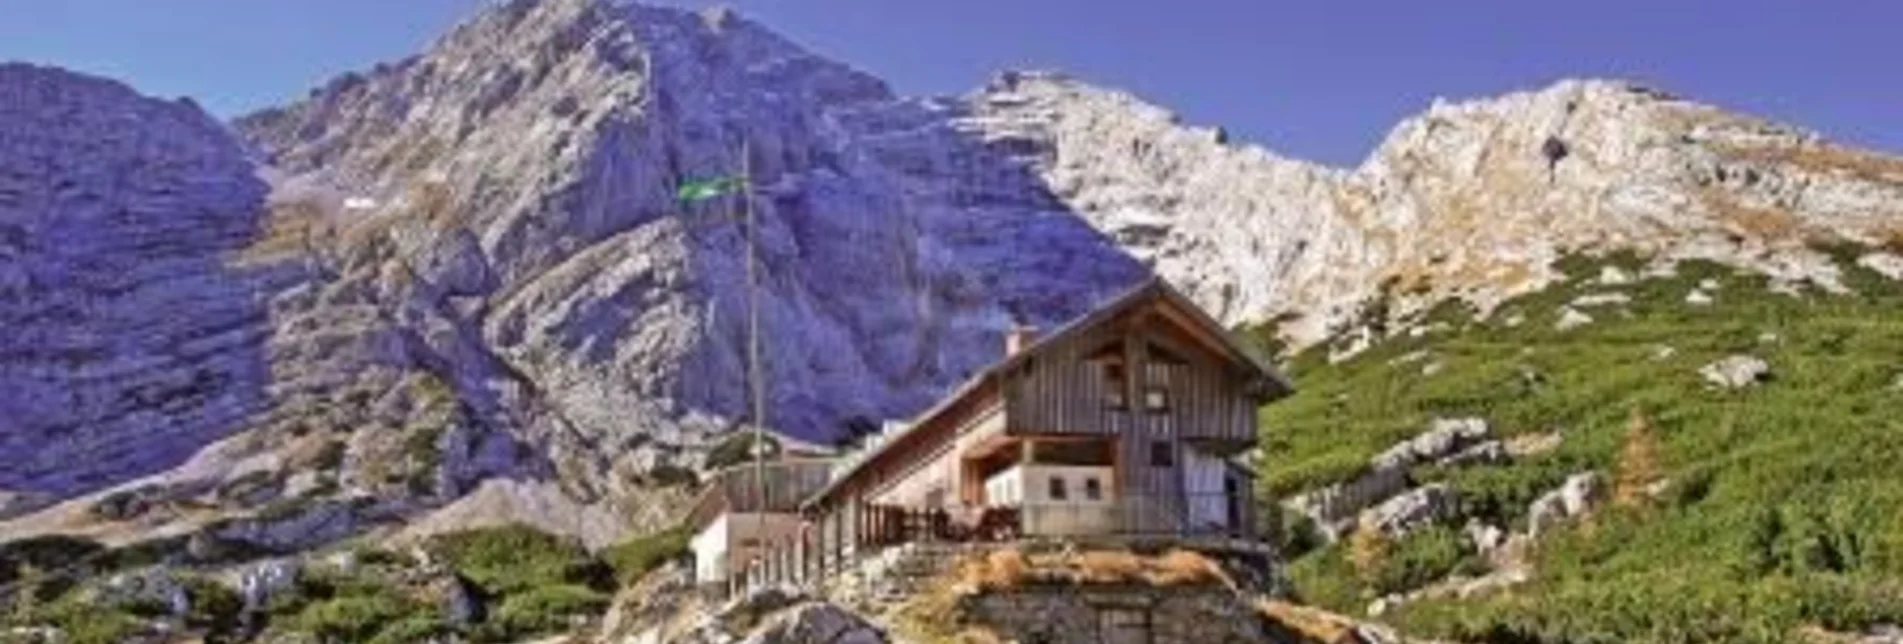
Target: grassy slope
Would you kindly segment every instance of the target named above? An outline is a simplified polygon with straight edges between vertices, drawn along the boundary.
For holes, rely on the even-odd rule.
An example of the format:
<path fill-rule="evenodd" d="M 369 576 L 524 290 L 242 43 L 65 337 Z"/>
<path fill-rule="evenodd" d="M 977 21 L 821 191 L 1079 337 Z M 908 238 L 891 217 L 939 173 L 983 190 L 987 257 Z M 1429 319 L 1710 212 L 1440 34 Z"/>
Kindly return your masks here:
<path fill-rule="evenodd" d="M 1422 429 L 1431 417 L 1482 416 L 1507 436 L 1559 429 L 1565 438 L 1559 449 L 1508 466 L 1414 473 L 1416 480 L 1443 479 L 1459 490 L 1468 514 L 1522 527 L 1527 504 L 1571 473 L 1591 468 L 1612 475 L 1629 415 L 1636 406 L 1648 412 L 1661 439 L 1661 471 L 1673 484 L 1650 512 L 1608 510 L 1541 543 L 1535 552 L 1536 578 L 1508 595 L 1464 601 L 1442 600 L 1414 603 L 1388 619 L 1419 634 L 1494 641 L 1787 641 L 1802 624 L 1851 630 L 1875 622 L 1903 622 L 1903 393 L 1891 385 L 1903 372 L 1903 286 L 1840 259 L 1855 296 L 1771 294 L 1764 280 L 1708 264 L 1681 265 L 1678 276 L 1607 288 L 1594 281 L 1602 264 L 1638 265 L 1633 258 L 1568 259 L 1568 282 L 1508 303 L 1486 321 L 1475 322 L 1451 305 L 1429 315 L 1450 328 L 1421 338 L 1393 338 L 1346 362 L 1328 366 L 1318 349 L 1296 356 L 1291 367 L 1301 393 L 1264 410 L 1266 456 L 1262 481 L 1276 497 L 1352 475 L 1371 454 Z M 1358 615 L 1369 598 L 1476 564 L 1452 529 L 1431 531 L 1394 546 L 1378 575 L 1356 575 L 1340 545 L 1307 552 L 1291 564 L 1298 591 L 1308 600 Z M 1740 392 L 1711 389 L 1697 376 L 1698 367 L 1736 352 L 1762 357 L 1773 367 L 1772 381 Z M 1598 321 L 1564 333 L 1552 329 L 1559 307 L 1579 295 L 1617 290 L 1633 296 L 1631 306 L 1588 309 Z M 1704 277 L 1722 281 L 1714 306 L 1684 305 L 1685 294 Z M 1393 359 L 1424 349 L 1427 359 L 1395 366 Z M 1422 376 L 1422 364 L 1439 361 L 1443 369 Z M 1670 358 L 1654 357 L 1660 345 L 1676 349 Z M 1502 321 L 1517 315 L 1526 322 L 1510 329 Z"/>

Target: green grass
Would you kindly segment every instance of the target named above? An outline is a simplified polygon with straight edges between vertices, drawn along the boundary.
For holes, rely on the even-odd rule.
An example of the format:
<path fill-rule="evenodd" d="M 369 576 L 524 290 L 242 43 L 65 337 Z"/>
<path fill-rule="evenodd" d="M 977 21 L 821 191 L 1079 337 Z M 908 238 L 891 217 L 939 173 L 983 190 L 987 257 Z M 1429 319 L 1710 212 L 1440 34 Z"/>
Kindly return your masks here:
<path fill-rule="evenodd" d="M 1392 338 L 1340 364 L 1326 364 L 1324 349 L 1310 349 L 1289 360 L 1299 393 L 1264 409 L 1263 492 L 1271 499 L 1353 477 L 1373 454 L 1422 430 L 1435 417 L 1480 416 L 1504 436 L 1559 431 L 1564 440 L 1556 450 L 1506 466 L 1414 471 L 1417 481 L 1443 480 L 1461 494 L 1466 515 L 1523 528 L 1527 504 L 1572 473 L 1591 469 L 1611 474 L 1631 410 L 1644 408 L 1661 438 L 1660 467 L 1672 484 L 1654 512 L 1596 517 L 1591 530 L 1565 531 L 1537 547 L 1536 579 L 1504 598 L 1413 603 L 1390 619 L 1418 634 L 1485 641 L 1785 641 L 1801 625 L 1854 628 L 1882 621 L 1903 622 L 1903 595 L 1894 581 L 1903 574 L 1903 393 L 1890 388 L 1903 371 L 1903 286 L 1854 265 L 1855 250 L 1832 249 L 1855 295 L 1771 294 L 1765 279 L 1708 263 L 1684 263 L 1676 276 L 1609 288 L 1592 283 L 1607 262 L 1637 267 L 1637 258 L 1569 258 L 1560 265 L 1575 279 L 1508 302 L 1483 322 L 1449 306 L 1433 313 L 1449 329 L 1417 338 Z M 1395 588 L 1368 588 L 1343 561 L 1341 546 L 1308 551 L 1290 564 L 1297 591 L 1309 600 L 1358 615 L 1370 597 Z M 1696 374 L 1699 367 L 1734 353 L 1754 354 L 1771 364 L 1772 380 L 1741 391 L 1712 389 Z M 1559 308 L 1579 295 L 1617 290 L 1634 298 L 1630 306 L 1586 308 L 1596 321 L 1565 333 L 1552 329 Z M 1396 552 L 1422 551 L 1425 569 L 1450 565 L 1443 534 L 1431 532 L 1396 545 Z M 1684 295 L 1706 277 L 1723 282 L 1712 307 L 1685 306 Z M 1390 362 L 1419 350 L 1427 356 L 1397 365 Z M 1441 362 L 1440 372 L 1423 376 L 1421 366 Z M 1655 358 L 1659 346 L 1673 347 L 1673 356 Z M 1418 573 L 1395 573 L 1405 587 Z M 1516 315 L 1526 320 L 1515 328 L 1503 323 Z"/>

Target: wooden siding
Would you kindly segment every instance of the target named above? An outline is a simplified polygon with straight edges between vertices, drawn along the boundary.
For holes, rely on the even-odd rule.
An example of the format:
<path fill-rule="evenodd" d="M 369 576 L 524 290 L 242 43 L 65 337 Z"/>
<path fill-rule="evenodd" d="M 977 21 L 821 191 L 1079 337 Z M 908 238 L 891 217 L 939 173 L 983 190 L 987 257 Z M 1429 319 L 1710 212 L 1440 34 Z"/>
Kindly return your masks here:
<path fill-rule="evenodd" d="M 1240 452 L 1255 444 L 1257 428 L 1256 404 L 1232 370 L 1204 351 L 1174 340 L 1173 334 L 1150 329 L 1163 318 L 1132 316 L 1077 335 L 1007 374 L 1007 431 L 1014 434 L 1136 434 L 1161 440 L 1209 442 L 1209 449 L 1227 455 Z M 1105 404 L 1112 391 L 1101 362 L 1087 359 L 1092 353 L 1121 342 L 1125 374 L 1124 409 L 1114 409 Z M 1154 385 L 1167 388 L 1169 399 L 1167 412 L 1145 410 L 1144 388 Z M 1149 359 L 1147 347 L 1157 345 L 1183 359 L 1186 364 L 1169 364 Z"/>
<path fill-rule="evenodd" d="M 686 522 L 697 530 L 704 527 L 720 514 L 761 512 L 774 513 L 797 513 L 801 502 L 829 482 L 832 461 L 824 459 L 800 459 L 765 462 L 757 467 L 751 463 L 732 466 L 716 472 L 695 503 Z M 762 487 L 765 492 L 765 503 L 760 502 Z"/>
<path fill-rule="evenodd" d="M 1190 512 L 1185 450 L 1195 449 L 1215 460 L 1234 458 L 1257 443 L 1257 405 L 1288 389 L 1283 378 L 1246 355 L 1211 321 L 1159 280 L 1118 299 L 1068 326 L 1020 355 L 1006 358 L 919 419 L 918 425 L 888 438 L 865 462 L 846 466 L 838 479 L 808 501 L 807 508 L 822 522 L 820 551 L 825 555 L 850 553 L 880 521 L 866 510 L 871 501 L 917 504 L 926 490 L 946 489 L 946 500 L 974 497 L 961 456 L 981 442 L 959 440 L 982 426 L 987 434 L 998 424 L 1009 438 L 1104 436 L 1112 445 L 1115 494 L 1149 504 L 1158 518 L 1147 527 L 1159 530 L 1180 529 Z M 1106 407 L 1108 385 L 1098 358 L 1114 356 L 1123 365 L 1122 410 Z M 1168 391 L 1167 409 L 1147 410 L 1144 392 L 1152 384 Z M 1252 484 L 1238 490 L 1245 513 L 1252 499 Z M 1198 499 L 1211 492 L 1212 483 L 1200 480 Z M 1168 451 L 1161 462 L 1155 459 L 1157 449 Z"/>
<path fill-rule="evenodd" d="M 1247 392 L 1248 383 L 1230 363 L 1178 325 L 1179 316 L 1157 315 L 1157 302 L 1112 319 L 1043 350 L 1019 368 L 1005 374 L 1006 432 L 1012 435 L 1105 435 L 1115 437 L 1117 491 L 1145 518 L 1138 521 L 1156 529 L 1173 529 L 1190 514 L 1192 504 L 1213 502 L 1200 491 L 1193 496 L 1185 484 L 1190 448 L 1219 459 L 1239 454 L 1256 444 L 1258 427 L 1256 399 Z M 1123 363 L 1123 408 L 1108 405 L 1114 385 L 1105 374 L 1105 359 Z M 1167 391 L 1167 410 L 1155 411 L 1146 408 L 1145 390 L 1155 385 Z M 1252 492 L 1241 490 L 1243 504 L 1251 502 Z M 1168 451 L 1166 461 L 1157 462 L 1157 450 Z M 1169 357 L 1150 355 L 1152 346 Z"/>

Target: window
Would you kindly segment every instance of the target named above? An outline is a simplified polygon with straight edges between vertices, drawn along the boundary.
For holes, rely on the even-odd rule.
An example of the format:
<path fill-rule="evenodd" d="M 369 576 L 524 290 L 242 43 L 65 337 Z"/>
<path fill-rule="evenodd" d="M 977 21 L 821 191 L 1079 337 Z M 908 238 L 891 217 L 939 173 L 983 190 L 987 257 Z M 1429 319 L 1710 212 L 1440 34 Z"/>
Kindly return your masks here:
<path fill-rule="evenodd" d="M 1120 410 L 1127 408 L 1126 393 L 1127 376 L 1125 372 L 1124 365 L 1119 362 L 1105 362 L 1101 364 L 1103 377 L 1104 403 L 1106 408 Z"/>
<path fill-rule="evenodd" d="M 1084 492 L 1086 500 L 1097 501 L 1102 500 L 1102 487 L 1100 481 L 1095 477 L 1087 477 L 1084 482 Z"/>
<path fill-rule="evenodd" d="M 1172 445 L 1167 441 L 1155 441 L 1151 443 L 1150 458 L 1152 467 L 1175 467 L 1175 454 Z"/>
<path fill-rule="evenodd" d="M 1049 499 L 1056 501 L 1067 500 L 1068 494 L 1065 478 L 1054 476 L 1049 478 Z"/>
<path fill-rule="evenodd" d="M 1145 389 L 1143 402 L 1147 411 L 1160 413 L 1169 411 L 1169 398 L 1167 389 L 1160 386 L 1152 386 Z"/>

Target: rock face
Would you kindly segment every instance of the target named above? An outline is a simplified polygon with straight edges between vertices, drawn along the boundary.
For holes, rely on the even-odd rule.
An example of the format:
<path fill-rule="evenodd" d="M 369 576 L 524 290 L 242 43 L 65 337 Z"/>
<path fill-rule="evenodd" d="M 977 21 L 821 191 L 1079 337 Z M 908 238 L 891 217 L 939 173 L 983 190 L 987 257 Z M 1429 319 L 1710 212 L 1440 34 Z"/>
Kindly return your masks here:
<path fill-rule="evenodd" d="M 332 83 L 302 103 L 243 119 L 239 127 L 302 194 L 338 247 L 337 277 L 312 293 L 321 301 L 360 291 L 396 294 L 395 308 L 419 313 L 367 322 L 366 331 L 416 338 L 461 396 L 502 403 L 480 423 L 550 445 L 548 459 L 560 478 L 586 493 L 626 493 L 611 486 L 663 465 L 694 466 L 696 455 L 743 419 L 746 309 L 744 231 L 733 202 L 683 205 L 673 195 L 681 181 L 747 170 L 753 175 L 763 289 L 761 314 L 772 426 L 800 437 L 828 439 L 845 419 L 907 416 L 1001 353 L 1003 330 L 1014 321 L 1051 326 L 1145 275 L 1142 267 L 1052 198 L 1017 156 L 1035 154 L 960 127 L 964 106 L 894 98 L 879 80 L 814 56 L 737 16 L 568 0 L 511 3 L 460 27 L 423 56 Z M 361 210 L 333 209 L 329 201 L 378 205 Z"/>
<path fill-rule="evenodd" d="M 1450 297 L 1465 297 L 1485 311 L 1504 297 L 1538 289 L 1558 276 L 1550 264 L 1566 252 L 1628 248 L 1669 258 L 1705 258 L 1764 271 L 1784 280 L 1837 284 L 1837 269 L 1803 242 L 1832 235 L 1873 244 L 1896 238 L 1903 204 L 1903 161 L 1831 144 L 1808 132 L 1733 114 L 1629 83 L 1568 80 L 1540 90 L 1462 103 L 1436 102 L 1426 113 L 1402 122 L 1361 166 L 1350 171 L 1320 167 L 1225 142 L 1219 130 L 1185 127 L 1170 113 L 1118 92 L 1096 89 L 1059 76 L 1021 74 L 1007 77 L 978 96 L 991 129 L 1030 138 L 1025 147 L 1049 146 L 1038 171 L 1061 200 L 1230 322 L 1259 321 L 1286 313 L 1283 329 L 1297 344 L 1322 338 L 1388 285 L 1394 313 L 1406 313 Z M 1545 153 L 1559 140 L 1563 155 Z"/>
<path fill-rule="evenodd" d="M 241 429 L 248 415 L 264 407 L 268 370 L 260 296 L 277 276 L 267 269 L 234 264 L 226 256 L 246 245 L 261 225 L 266 187 L 226 130 L 191 103 L 149 100 L 114 82 L 19 63 L 0 67 L 0 194 L 0 349 L 0 488 L 62 496 L 176 465 L 198 447 Z"/>

